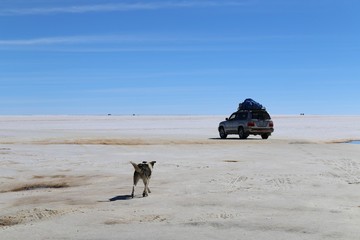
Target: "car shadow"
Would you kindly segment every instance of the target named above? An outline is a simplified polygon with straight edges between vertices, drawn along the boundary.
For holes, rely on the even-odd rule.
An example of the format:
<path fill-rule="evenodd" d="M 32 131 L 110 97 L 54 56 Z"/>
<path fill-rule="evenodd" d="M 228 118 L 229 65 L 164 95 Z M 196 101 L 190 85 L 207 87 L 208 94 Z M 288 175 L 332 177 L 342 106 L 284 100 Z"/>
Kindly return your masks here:
<path fill-rule="evenodd" d="M 251 138 L 241 139 L 237 137 L 231 138 L 228 137 L 228 138 L 223 139 L 219 137 L 217 138 L 209 138 L 209 140 L 214 140 L 229 141 L 248 141 L 259 140 L 263 140 L 259 138 Z"/>

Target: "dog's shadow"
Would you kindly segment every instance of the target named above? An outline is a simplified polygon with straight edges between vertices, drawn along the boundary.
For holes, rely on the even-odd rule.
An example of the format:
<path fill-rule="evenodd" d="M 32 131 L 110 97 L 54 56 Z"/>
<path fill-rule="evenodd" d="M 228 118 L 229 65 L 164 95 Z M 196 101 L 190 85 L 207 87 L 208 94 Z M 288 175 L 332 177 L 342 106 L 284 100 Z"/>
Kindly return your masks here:
<path fill-rule="evenodd" d="M 132 198 L 132 196 L 130 195 L 118 195 L 120 196 L 116 196 L 114 197 L 109 199 L 110 202 L 117 201 L 131 200 Z"/>

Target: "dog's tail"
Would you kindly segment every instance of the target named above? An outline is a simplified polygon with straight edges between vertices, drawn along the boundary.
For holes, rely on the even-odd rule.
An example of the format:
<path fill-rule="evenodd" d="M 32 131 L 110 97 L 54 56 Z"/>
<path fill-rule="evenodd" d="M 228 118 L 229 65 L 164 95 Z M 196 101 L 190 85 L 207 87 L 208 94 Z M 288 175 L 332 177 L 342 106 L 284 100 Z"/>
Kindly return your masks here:
<path fill-rule="evenodd" d="M 135 171 L 140 173 L 141 171 L 141 170 L 137 164 L 131 161 L 130 162 L 133 166 L 135 170 Z"/>

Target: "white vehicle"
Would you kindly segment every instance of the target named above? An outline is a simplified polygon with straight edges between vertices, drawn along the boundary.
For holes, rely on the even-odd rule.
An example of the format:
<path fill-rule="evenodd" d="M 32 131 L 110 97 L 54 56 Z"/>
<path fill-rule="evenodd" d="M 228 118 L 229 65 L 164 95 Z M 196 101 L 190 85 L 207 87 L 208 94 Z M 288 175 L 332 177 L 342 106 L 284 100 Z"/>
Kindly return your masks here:
<path fill-rule="evenodd" d="M 262 139 L 268 139 L 268 138 L 274 130 L 274 124 L 270 116 L 267 111 L 263 109 L 257 110 L 240 110 L 231 114 L 229 118 L 226 118 L 226 121 L 220 122 L 218 129 L 220 137 L 224 139 L 230 134 L 238 134 L 240 139 L 246 139 L 250 135 L 261 135 Z"/>

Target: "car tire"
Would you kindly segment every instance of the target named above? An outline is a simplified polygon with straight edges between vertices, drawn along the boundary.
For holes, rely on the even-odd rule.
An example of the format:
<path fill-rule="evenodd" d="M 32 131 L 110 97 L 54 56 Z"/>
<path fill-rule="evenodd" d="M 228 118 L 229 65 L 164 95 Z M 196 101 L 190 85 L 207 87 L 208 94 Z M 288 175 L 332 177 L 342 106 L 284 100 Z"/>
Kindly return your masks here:
<path fill-rule="evenodd" d="M 227 135 L 223 127 L 219 128 L 219 134 L 221 139 L 226 139 L 227 137 Z"/>
<path fill-rule="evenodd" d="M 270 134 L 263 134 L 261 135 L 262 139 L 268 139 L 269 135 Z"/>
<path fill-rule="evenodd" d="M 239 127 L 238 132 L 239 138 L 242 139 L 246 139 L 248 136 L 248 134 L 246 134 L 243 128 L 244 127 Z"/>

